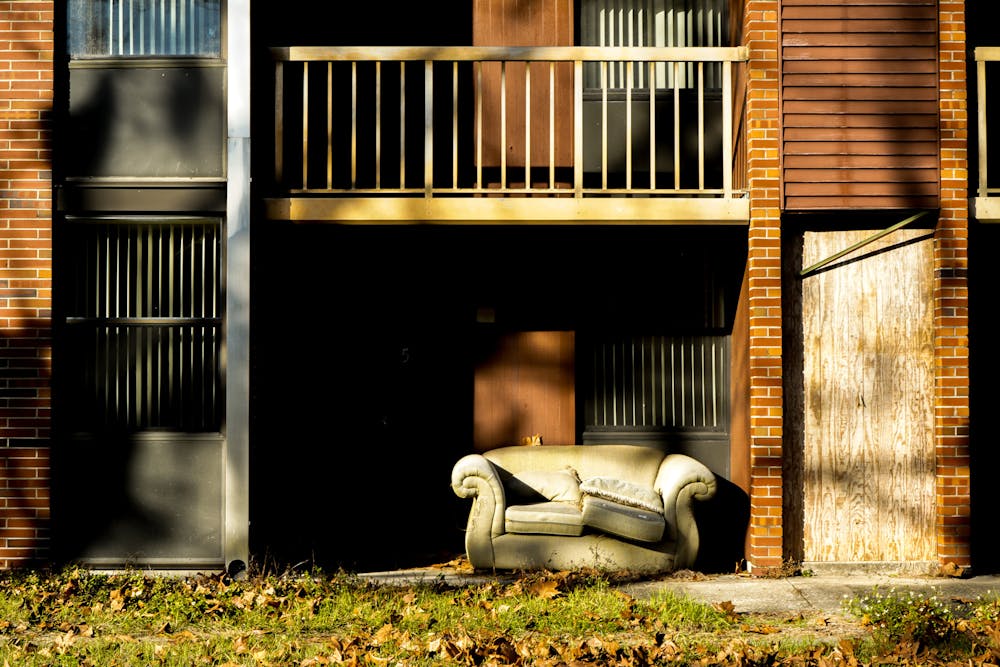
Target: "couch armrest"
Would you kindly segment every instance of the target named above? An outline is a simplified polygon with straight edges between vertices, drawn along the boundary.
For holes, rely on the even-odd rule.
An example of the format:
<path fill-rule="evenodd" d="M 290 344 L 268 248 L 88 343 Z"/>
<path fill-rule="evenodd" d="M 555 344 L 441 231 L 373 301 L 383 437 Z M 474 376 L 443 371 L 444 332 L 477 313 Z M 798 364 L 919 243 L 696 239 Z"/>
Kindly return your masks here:
<path fill-rule="evenodd" d="M 493 538 L 504 533 L 504 520 L 506 505 L 504 489 L 496 469 L 486 458 L 478 454 L 471 454 L 460 459 L 453 468 L 451 485 L 456 495 L 463 498 L 472 498 L 472 505 L 468 521 L 465 539 L 466 551 L 471 565 L 476 568 L 490 568 L 494 566 Z"/>
<path fill-rule="evenodd" d="M 695 500 L 702 501 L 711 498 L 716 492 L 717 483 L 714 475 L 705 465 L 690 457 L 680 454 L 671 454 L 666 456 L 660 466 L 654 487 L 662 496 L 664 503 L 664 513 L 670 537 L 676 541 L 675 569 L 691 567 L 694 563 L 699 547 L 699 531 L 694 517 L 693 504 Z"/>

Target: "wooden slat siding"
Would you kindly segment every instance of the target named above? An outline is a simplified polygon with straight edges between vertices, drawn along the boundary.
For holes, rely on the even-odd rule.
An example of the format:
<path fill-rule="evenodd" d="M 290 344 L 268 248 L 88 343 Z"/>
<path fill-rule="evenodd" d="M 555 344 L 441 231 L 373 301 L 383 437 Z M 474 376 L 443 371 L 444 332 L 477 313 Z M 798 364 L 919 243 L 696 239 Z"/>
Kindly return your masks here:
<path fill-rule="evenodd" d="M 937 55 L 937 0 L 783 0 L 781 16 L 782 52 L 782 196 L 786 210 L 879 209 L 937 208 L 939 195 Z"/>
<path fill-rule="evenodd" d="M 901 155 L 890 156 L 874 155 L 841 155 L 837 156 L 821 155 L 792 155 L 785 158 L 785 166 L 796 169 L 829 168 L 846 169 L 908 168 L 926 169 L 936 165 L 937 156 Z"/>
<path fill-rule="evenodd" d="M 541 2 L 520 2 L 516 0 L 473 0 L 473 46 L 572 46 L 574 42 L 573 0 L 545 0 Z M 523 64 L 508 64 L 506 74 L 506 142 L 508 167 L 523 167 L 525 163 L 525 75 Z M 531 166 L 546 169 L 549 164 L 549 72 L 547 63 L 533 66 L 531 73 Z M 483 166 L 495 167 L 500 165 L 500 66 L 497 62 L 483 65 Z M 560 63 L 555 66 L 555 166 L 572 166 L 572 64 Z"/>

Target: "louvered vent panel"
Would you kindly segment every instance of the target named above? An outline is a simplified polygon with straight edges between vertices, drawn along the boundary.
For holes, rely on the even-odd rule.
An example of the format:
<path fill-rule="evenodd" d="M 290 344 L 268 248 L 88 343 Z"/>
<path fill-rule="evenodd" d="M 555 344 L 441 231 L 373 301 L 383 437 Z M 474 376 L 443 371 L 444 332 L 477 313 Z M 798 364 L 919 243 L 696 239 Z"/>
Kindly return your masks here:
<path fill-rule="evenodd" d="M 592 431 L 728 431 L 728 375 L 729 339 L 725 336 L 649 336 L 645 337 L 626 337 L 598 341 L 592 347 L 592 392 L 585 402 L 585 430 Z"/>

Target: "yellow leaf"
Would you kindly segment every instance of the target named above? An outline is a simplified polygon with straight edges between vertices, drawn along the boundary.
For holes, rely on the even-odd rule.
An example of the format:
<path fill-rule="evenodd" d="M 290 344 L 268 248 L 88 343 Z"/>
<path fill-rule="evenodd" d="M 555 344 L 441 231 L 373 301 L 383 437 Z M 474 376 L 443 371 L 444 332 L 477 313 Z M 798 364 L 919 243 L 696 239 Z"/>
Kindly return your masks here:
<path fill-rule="evenodd" d="M 549 599 L 557 597 L 560 593 L 558 589 L 558 582 L 550 580 L 542 580 L 544 581 L 533 582 L 529 587 L 528 591 L 531 595 L 545 599 Z"/>
<path fill-rule="evenodd" d="M 375 634 L 372 639 L 372 644 L 379 645 L 384 643 L 389 639 L 390 639 L 395 631 L 395 629 L 391 623 L 387 623 L 380 628 Z"/>

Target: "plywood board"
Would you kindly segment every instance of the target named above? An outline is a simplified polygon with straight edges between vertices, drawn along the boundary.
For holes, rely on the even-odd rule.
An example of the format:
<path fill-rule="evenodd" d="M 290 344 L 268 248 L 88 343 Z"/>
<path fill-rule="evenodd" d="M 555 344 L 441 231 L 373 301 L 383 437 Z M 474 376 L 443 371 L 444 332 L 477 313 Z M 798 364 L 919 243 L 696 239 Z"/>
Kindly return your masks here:
<path fill-rule="evenodd" d="M 802 340 L 804 409 L 802 467 L 804 561 L 927 561 L 935 558 L 933 413 L 934 362 L 933 347 L 933 242 L 924 230 L 900 230 L 802 280 Z M 809 266 L 873 234 L 869 231 L 805 233 L 802 251 L 802 266 Z"/>

